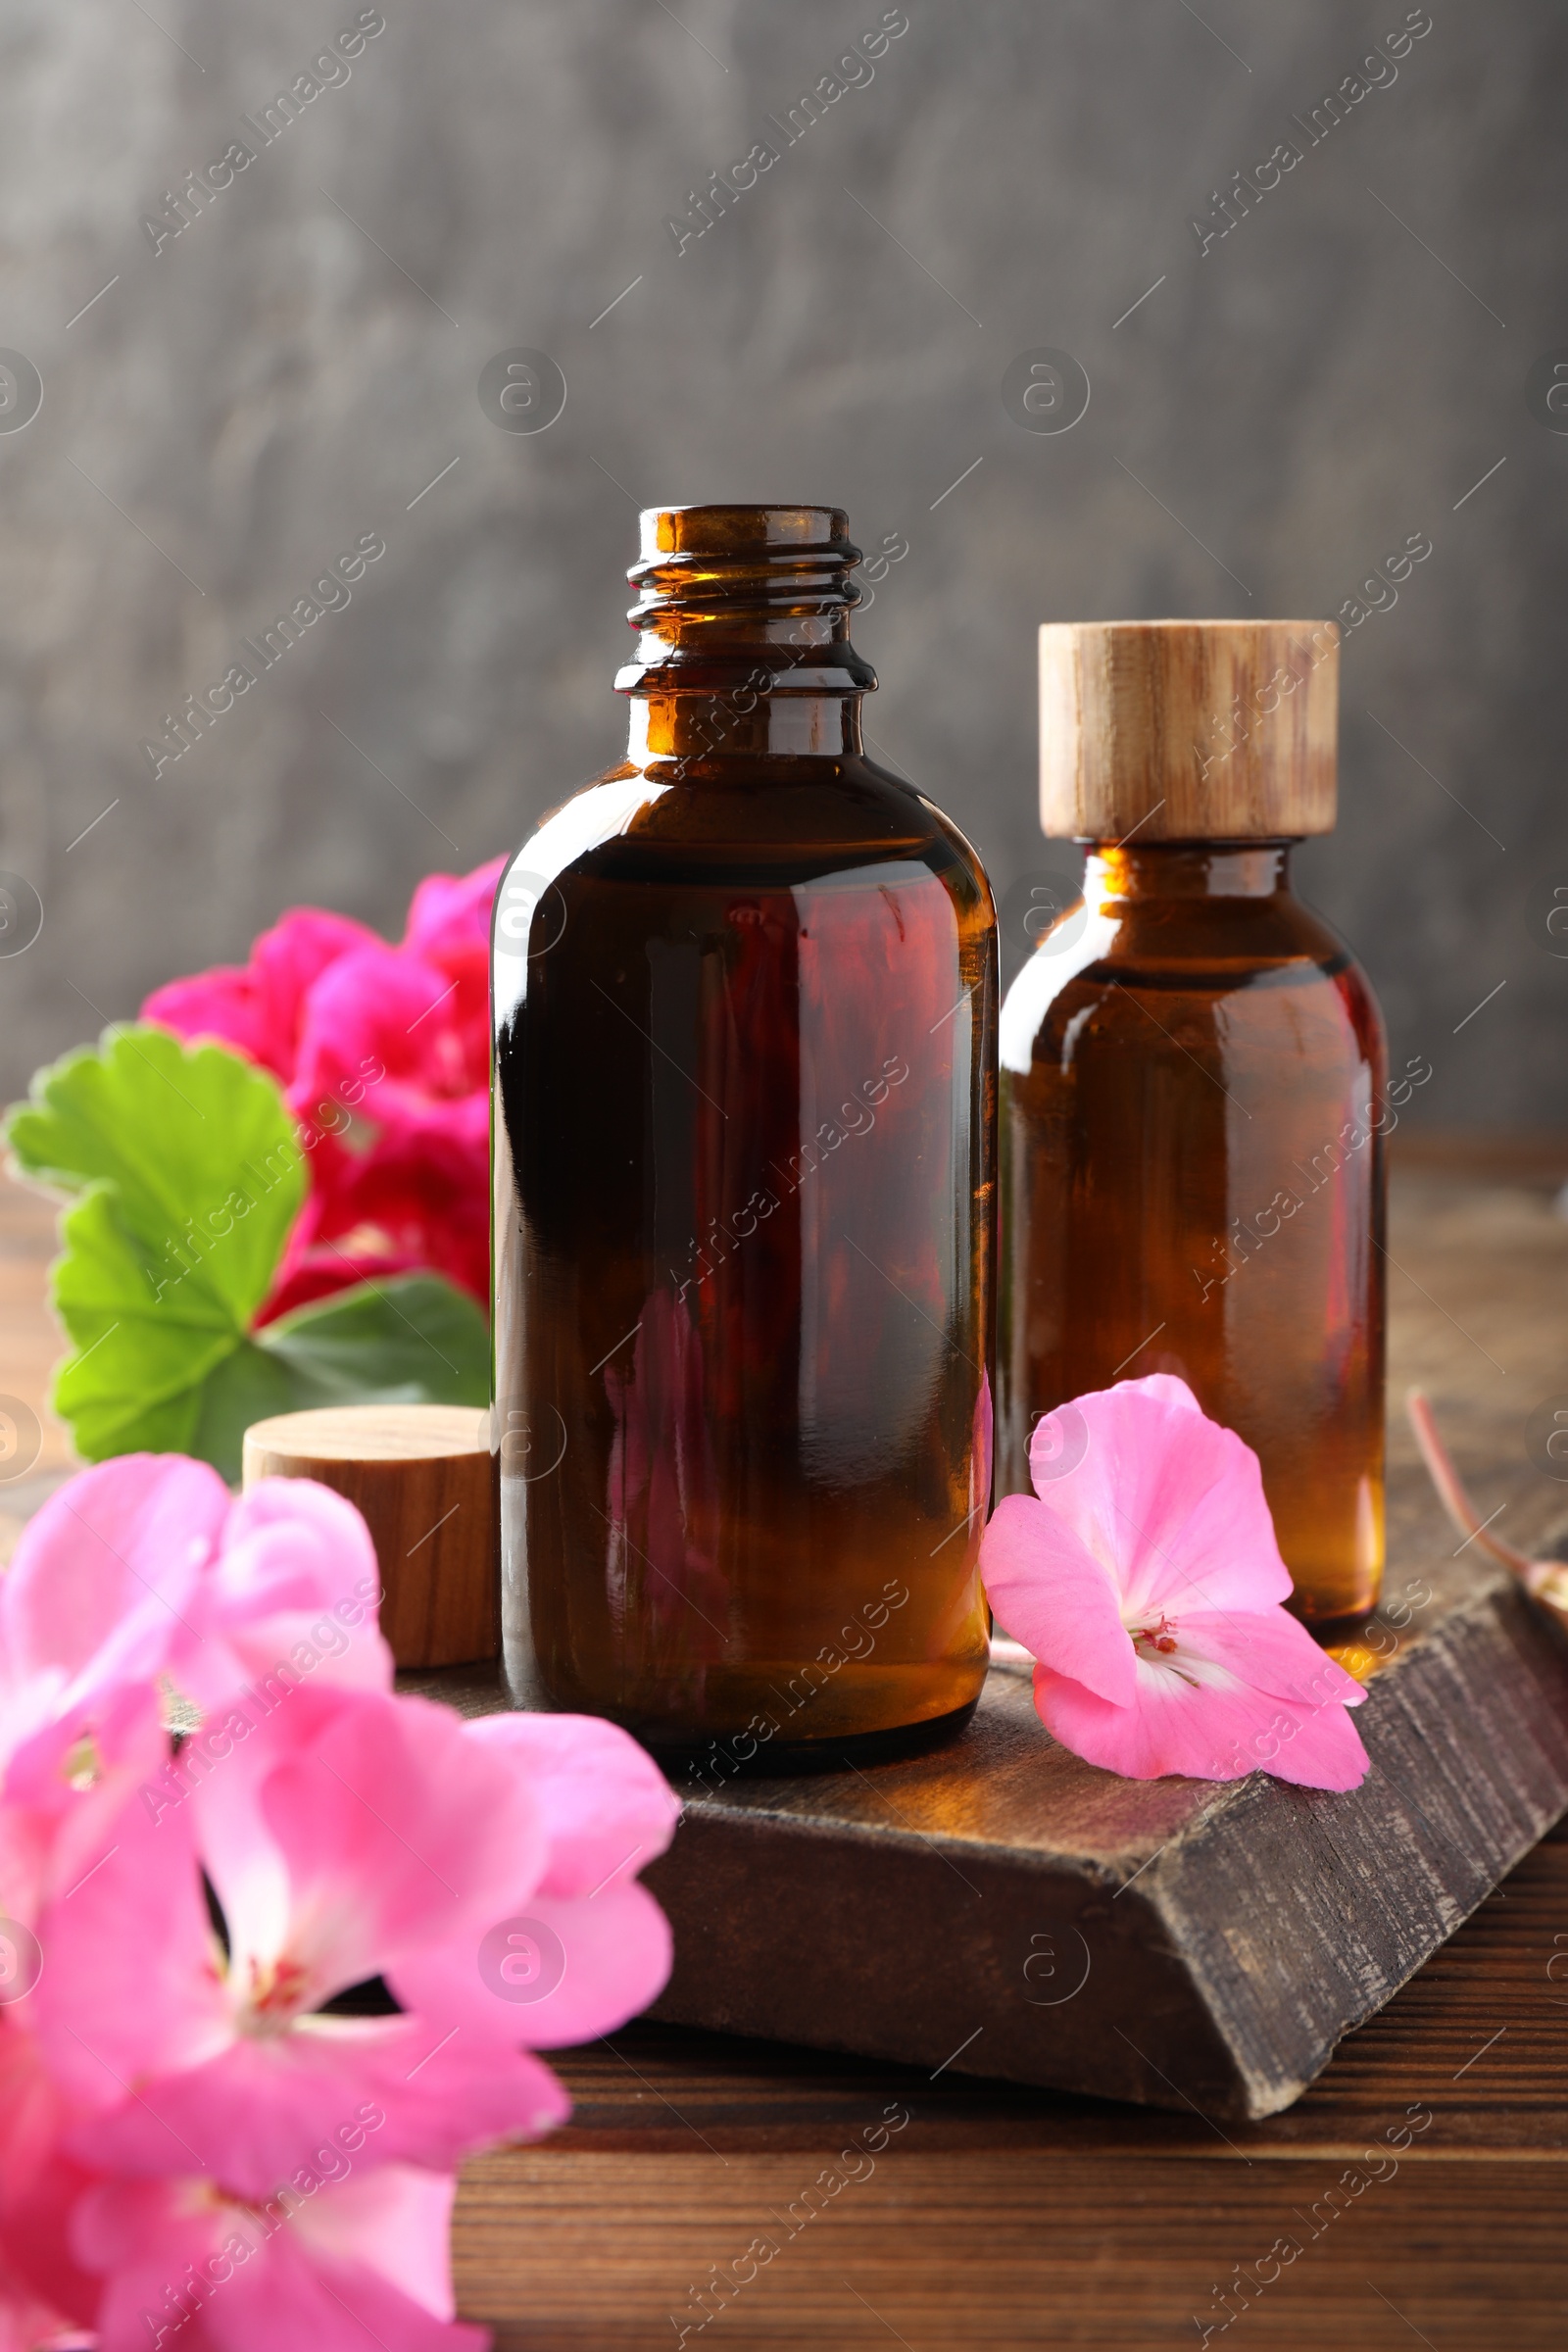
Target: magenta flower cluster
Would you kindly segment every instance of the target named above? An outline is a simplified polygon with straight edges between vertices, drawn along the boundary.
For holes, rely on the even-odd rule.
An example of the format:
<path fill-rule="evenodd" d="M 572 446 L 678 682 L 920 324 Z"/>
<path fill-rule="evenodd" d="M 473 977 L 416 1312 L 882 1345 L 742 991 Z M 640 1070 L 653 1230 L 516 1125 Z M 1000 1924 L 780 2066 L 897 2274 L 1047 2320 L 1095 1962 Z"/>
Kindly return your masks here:
<path fill-rule="evenodd" d="M 455 2352 L 489 2340 L 454 2318 L 448 2237 L 457 2165 L 473 2150 L 553 2129 L 569 2102 L 535 2051 L 593 2038 L 646 2006 L 669 1972 L 668 1926 L 634 1874 L 669 1842 L 678 1805 L 659 1771 L 627 1736 L 597 1720 L 508 1713 L 477 1722 L 392 1689 L 392 1660 L 376 1625 L 377 1565 L 363 1519 L 345 1500 L 307 1481 L 269 1481 L 235 1501 L 213 1469 L 178 1456 L 129 1455 L 71 1480 L 31 1522 L 0 1586 L 0 2352 L 93 2344 L 102 2352 L 267 2352 L 308 2342 L 315 2352 Z"/>

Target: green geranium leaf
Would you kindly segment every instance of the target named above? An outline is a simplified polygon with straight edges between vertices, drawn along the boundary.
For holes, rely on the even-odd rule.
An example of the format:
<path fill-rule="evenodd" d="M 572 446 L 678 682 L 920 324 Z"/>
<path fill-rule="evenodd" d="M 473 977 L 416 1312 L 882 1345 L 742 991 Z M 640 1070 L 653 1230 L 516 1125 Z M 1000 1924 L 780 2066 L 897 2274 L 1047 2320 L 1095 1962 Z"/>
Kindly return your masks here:
<path fill-rule="evenodd" d="M 52 1269 L 52 1300 L 75 1349 L 56 1375 L 53 1401 L 86 1460 L 138 1449 L 191 1452 L 237 1479 L 244 1428 L 270 1414 L 350 1399 L 484 1403 L 489 1396 L 489 1337 L 483 1313 L 463 1292 L 433 1274 L 364 1284 L 253 1330 L 306 1192 L 306 1172 L 288 1107 L 273 1078 L 218 1045 L 187 1046 L 155 1026 L 109 1029 L 97 1049 L 76 1052 L 35 1077 L 29 1102 L 13 1109 L 6 1133 L 21 1174 L 76 1197 L 61 1217 L 64 1253 Z"/>
<path fill-rule="evenodd" d="M 426 1402 L 484 1406 L 489 1400 L 490 1348 L 487 1320 L 471 1298 L 440 1276 L 416 1274 L 361 1284 L 278 1318 L 244 1343 L 208 1376 L 201 1393 L 200 1417 L 191 1449 L 232 1479 L 239 1477 L 244 1431 L 254 1422 L 277 1413 L 347 1402 Z"/>
<path fill-rule="evenodd" d="M 275 1320 L 257 1335 L 257 1347 L 286 1368 L 297 1385 L 316 1391 L 309 1401 L 325 1404 L 365 1398 L 366 1365 L 375 1365 L 378 1400 L 425 1401 L 459 1405 L 487 1405 L 490 1393 L 490 1335 L 486 1317 L 470 1296 L 435 1274 L 409 1274 L 381 1281 L 368 1281 Z"/>
<path fill-rule="evenodd" d="M 66 1255 L 53 1267 L 52 1299 L 76 1351 L 57 1374 L 53 1403 L 72 1425 L 77 1448 L 90 1461 L 136 1448 L 195 1450 L 204 1384 L 245 1342 L 306 1194 L 306 1174 L 291 1116 L 273 1078 L 218 1045 L 187 1046 L 156 1026 L 132 1025 L 107 1030 L 99 1048 L 73 1054 L 35 1077 L 29 1102 L 12 1112 L 7 1137 L 22 1173 L 82 1198 L 61 1220 Z"/>

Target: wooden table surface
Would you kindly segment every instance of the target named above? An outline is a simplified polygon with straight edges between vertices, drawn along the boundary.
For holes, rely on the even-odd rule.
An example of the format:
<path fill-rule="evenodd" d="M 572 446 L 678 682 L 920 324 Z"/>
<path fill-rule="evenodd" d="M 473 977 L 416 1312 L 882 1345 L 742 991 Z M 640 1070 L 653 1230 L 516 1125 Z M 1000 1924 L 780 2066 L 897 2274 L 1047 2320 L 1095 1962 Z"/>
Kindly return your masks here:
<path fill-rule="evenodd" d="M 1568 1838 L 1560 1827 L 1340 2055 L 1293 2110 L 1251 2127 L 1211 2122 L 647 2025 L 555 2059 L 576 2101 L 573 2121 L 548 2143 L 480 2158 L 466 2167 L 454 2229 L 460 2309 L 494 2328 L 502 2352 L 727 2343 L 760 2352 L 859 2352 L 860 2347 L 1142 2347 L 1200 2343 L 1387 2352 L 1413 2345 L 1561 2352 L 1568 2335 Z M 1392 1397 L 1424 1384 L 1480 1504 L 1529 1549 L 1568 1523 L 1568 1492 L 1530 1466 L 1522 1433 L 1532 1406 L 1568 1387 L 1568 1221 L 1552 1205 L 1568 1167 L 1568 1144 L 1530 1152 L 1407 1152 L 1396 1180 L 1391 1237 Z M 16 1188 L 0 1187 L 0 1385 L 39 1404 L 52 1343 L 41 1303 L 49 1216 Z M 1435 1510 L 1401 1536 L 1396 1578 L 1454 1544 Z M 705 2327 L 694 2289 L 733 2265 L 752 2276 Z M 20 1502 L 67 1456 L 60 1432 L 46 1428 L 45 1452 Z M 1390 1454 L 1407 1463 L 1411 1444 L 1396 1412 Z"/>

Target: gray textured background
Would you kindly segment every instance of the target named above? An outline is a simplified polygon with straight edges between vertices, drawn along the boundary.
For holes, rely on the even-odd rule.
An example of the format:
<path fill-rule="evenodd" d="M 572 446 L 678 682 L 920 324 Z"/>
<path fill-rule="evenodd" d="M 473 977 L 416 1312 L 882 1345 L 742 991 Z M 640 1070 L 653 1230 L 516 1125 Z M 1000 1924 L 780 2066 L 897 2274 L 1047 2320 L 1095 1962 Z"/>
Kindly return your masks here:
<path fill-rule="evenodd" d="M 9 0 L 0 25 L 5 345 L 43 374 L 40 415 L 0 441 L 0 864 L 31 879 L 47 907 L 37 945 L 0 965 L 6 1089 L 172 973 L 244 955 L 254 932 L 302 898 L 397 929 L 413 882 L 503 849 L 618 749 L 627 564 L 639 503 L 777 497 L 844 503 L 863 544 L 908 539 L 857 634 L 884 680 L 866 714 L 875 743 L 972 832 L 1001 888 L 1047 857 L 1034 826 L 1034 627 L 1042 617 L 1336 612 L 1378 560 L 1420 530 L 1435 552 L 1346 648 L 1342 830 L 1301 857 L 1303 886 L 1364 956 L 1402 1053 L 1432 1058 L 1425 1120 L 1548 1126 L 1568 1121 L 1567 965 L 1544 952 L 1538 893 L 1568 857 L 1560 769 L 1567 445 L 1527 412 L 1530 364 L 1568 337 L 1562 183 L 1568 23 L 1536 0 L 1432 0 L 1433 31 L 1233 233 L 1200 257 L 1188 218 L 1405 17 L 1403 5 L 1158 0 L 908 0 L 909 29 L 715 228 L 678 255 L 663 221 L 713 168 L 731 164 L 883 11 L 809 0 L 386 2 L 387 30 L 182 234 L 154 254 L 138 220 L 359 12 L 288 0 Z M 189 755 L 153 781 L 138 743 L 363 532 L 382 534 L 388 553 Z M 1042 343 L 1073 352 L 1094 384 L 1088 415 L 1061 437 L 1019 430 L 998 392 L 1008 360 Z M 561 420 L 536 437 L 499 431 L 475 397 L 484 361 L 515 344 L 550 352 L 570 386 Z"/>

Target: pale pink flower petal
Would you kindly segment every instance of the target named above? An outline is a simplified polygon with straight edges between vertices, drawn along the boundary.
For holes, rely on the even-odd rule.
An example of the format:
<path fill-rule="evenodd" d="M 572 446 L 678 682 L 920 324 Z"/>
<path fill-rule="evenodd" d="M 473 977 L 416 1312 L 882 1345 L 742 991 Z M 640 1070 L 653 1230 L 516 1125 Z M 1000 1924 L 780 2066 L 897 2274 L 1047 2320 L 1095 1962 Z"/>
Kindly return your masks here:
<path fill-rule="evenodd" d="M 622 1729 L 598 1717 L 508 1710 L 465 1724 L 466 1736 L 488 1748 L 504 1752 L 524 1779 L 541 1811 L 549 1846 L 537 1892 L 552 1896 L 586 1896 L 636 1874 L 667 1847 L 680 1815 L 680 1801 L 651 1756 Z"/>
<path fill-rule="evenodd" d="M 9 1571 L 0 1580 L 0 1741 L 13 1748 L 20 1735 L 53 1721 L 68 1730 L 114 1689 L 156 1680 L 177 1653 L 200 1638 L 190 1618 L 198 1587 L 229 1511 L 229 1494 L 215 1469 L 181 1457 L 142 1453 L 120 1456 L 81 1473 L 54 1492 L 23 1531 Z"/>
<path fill-rule="evenodd" d="M 227 1708 L 257 1680 L 289 1663 L 302 1642 L 314 1677 L 386 1689 L 393 1665 L 374 1619 L 380 1584 L 368 1533 L 354 1506 L 309 1481 L 270 1481 L 236 1503 L 211 1466 L 175 1455 L 133 1454 L 114 1458 L 66 1482 L 25 1527 L 0 1590 L 0 1768 L 12 1756 L 6 1788 L 33 1806 L 46 1801 L 44 1787 L 91 1738 L 87 1766 L 99 1774 L 118 1761 L 126 1740 L 143 1769 L 150 1769 L 148 1714 L 161 1682 L 209 1711 Z"/>
<path fill-rule="evenodd" d="M 557 2048 L 588 2041 L 616 2029 L 648 2006 L 667 1982 L 673 1957 L 669 1925 L 653 1895 L 638 1884 L 611 1884 L 589 1898 L 531 1896 L 513 1919 L 496 1923 L 489 1937 L 469 1948 L 448 1947 L 400 1964 L 388 1979 L 397 1997 L 434 2023 L 460 2021 L 464 2034 L 506 2045 Z M 524 1965 L 509 1976 L 508 1928 Z"/>
<path fill-rule="evenodd" d="M 1260 1692 L 1307 1706 L 1358 1706 L 1366 1699 L 1366 1690 L 1315 1642 L 1306 1627 L 1281 1607 L 1221 1612 L 1183 1610 L 1180 1620 L 1182 1644 Z"/>
<path fill-rule="evenodd" d="M 74 1886 L 100 1858 L 111 1826 L 134 1792 L 161 1769 L 169 1754 L 159 1690 L 151 1683 L 126 1685 L 105 1691 L 36 1733 L 16 1751 L 4 1773 L 5 1800 L 0 1815 L 0 1914 L 30 1929 L 47 1901 Z"/>
<path fill-rule="evenodd" d="M 210 1467 L 172 1456 L 122 1456 L 83 1473 L 57 1490 L 24 1531 L 11 1568 L 0 1581 L 0 1783 L 10 1811 L 0 1838 L 0 1899 L 10 1916 L 29 1926 L 51 1891 L 72 1886 L 98 1856 L 100 1832 L 137 1783 L 156 1770 L 165 1749 L 158 1685 L 199 1642 L 199 1590 L 230 1498 Z"/>
<path fill-rule="evenodd" d="M 1310 1707 L 1252 1690 L 1224 1671 L 1183 1649 L 1183 1678 L 1140 1659 L 1138 1698 L 1130 1706 L 1112 1706 L 1080 1684 L 1040 1663 L 1035 1670 L 1035 1699 L 1042 1720 L 1056 1739 L 1085 1760 L 1124 1777 L 1143 1780 L 1171 1775 L 1229 1782 L 1260 1769 L 1303 1785 L 1342 1790 L 1358 1786 L 1368 1768 L 1365 1751 L 1356 1729 L 1341 1702 Z"/>
<path fill-rule="evenodd" d="M 227 1514 L 219 1552 L 196 1599 L 195 1614 L 203 1640 L 183 1660 L 182 1692 L 215 1711 L 283 1668 L 327 1683 L 390 1690 L 395 1663 L 376 1624 L 380 1583 L 374 1548 L 362 1514 L 346 1499 L 312 1480 L 268 1478 L 242 1495 Z"/>
<path fill-rule="evenodd" d="M 457 2184 L 454 2177 L 406 2166 L 377 2163 L 373 2171 L 364 2172 L 300 2209 L 293 2226 L 303 2245 L 318 2256 L 366 2264 L 433 2317 L 451 2321 L 455 2311 L 450 2262 L 450 2225 Z"/>
<path fill-rule="evenodd" d="M 1183 1604 L 1215 1608 L 1260 1605 L 1287 1598 L 1293 1587 L 1277 1544 L 1255 1455 L 1235 1433 L 1203 1416 L 1186 1384 L 1173 1376 L 1156 1375 L 1082 1396 L 1061 1411 L 1081 1414 L 1088 1442 L 1081 1459 L 1070 1471 L 1057 1475 L 1049 1459 L 1052 1434 L 1038 1428 L 1031 1451 L 1047 1448 L 1046 1475 L 1034 1463 L 1036 1491 L 1102 1563 L 1116 1562 L 1117 1583 L 1130 1607 L 1156 1610 Z"/>
<path fill-rule="evenodd" d="M 624 1731 L 598 1718 L 516 1711 L 466 1723 L 465 1736 L 515 1771 L 538 1806 L 549 1843 L 539 1885 L 510 1919 L 492 1912 L 486 1937 L 467 1946 L 451 1942 L 393 1967 L 389 1980 L 400 2001 L 433 2019 L 460 2021 L 466 2032 L 536 2048 L 562 2047 L 612 2031 L 647 2007 L 667 1981 L 672 1955 L 668 1924 L 653 1896 L 630 1881 L 667 1846 L 679 1816 L 680 1802 L 652 1759 Z M 514 1983 L 502 1931 L 515 1924 L 528 1966 Z"/>
<path fill-rule="evenodd" d="M 1136 1661 L 1110 1578 L 1066 1521 L 1032 1496 L 1010 1495 L 998 1504 L 986 1530 L 983 1558 L 986 1594 L 1000 1627 L 1038 1657 L 1049 1648 L 1057 1670 L 1121 1708 L 1131 1703 L 1137 1687 Z"/>
<path fill-rule="evenodd" d="M 78 2131 L 72 2144 L 101 2168 L 128 2175 L 166 2176 L 199 2167 L 238 2194 L 264 2198 L 294 2175 L 348 2121 L 378 2113 L 373 2159 L 452 2168 L 476 2149 L 499 2140 L 539 2137 L 565 2121 L 571 2103 L 557 2078 L 534 2056 L 433 2018 L 403 2015 L 388 2017 L 311 2017 L 272 2036 L 241 2035 L 209 2062 L 144 2082 L 132 2097 Z"/>
<path fill-rule="evenodd" d="M 47 1962 L 25 2006 L 53 2079 L 80 2111 L 104 2114 L 127 2098 L 130 2083 L 200 2063 L 225 2047 L 231 2035 L 231 2009 L 220 1972 L 220 1955 L 203 1898 L 193 1821 L 188 1807 L 155 1822 L 139 1794 L 131 1797 L 106 1832 L 100 1853 L 80 1883 L 61 1890 L 39 1917 L 38 1937 Z M 170 2169 L 177 2169 L 177 2145 L 168 2150 Z"/>

